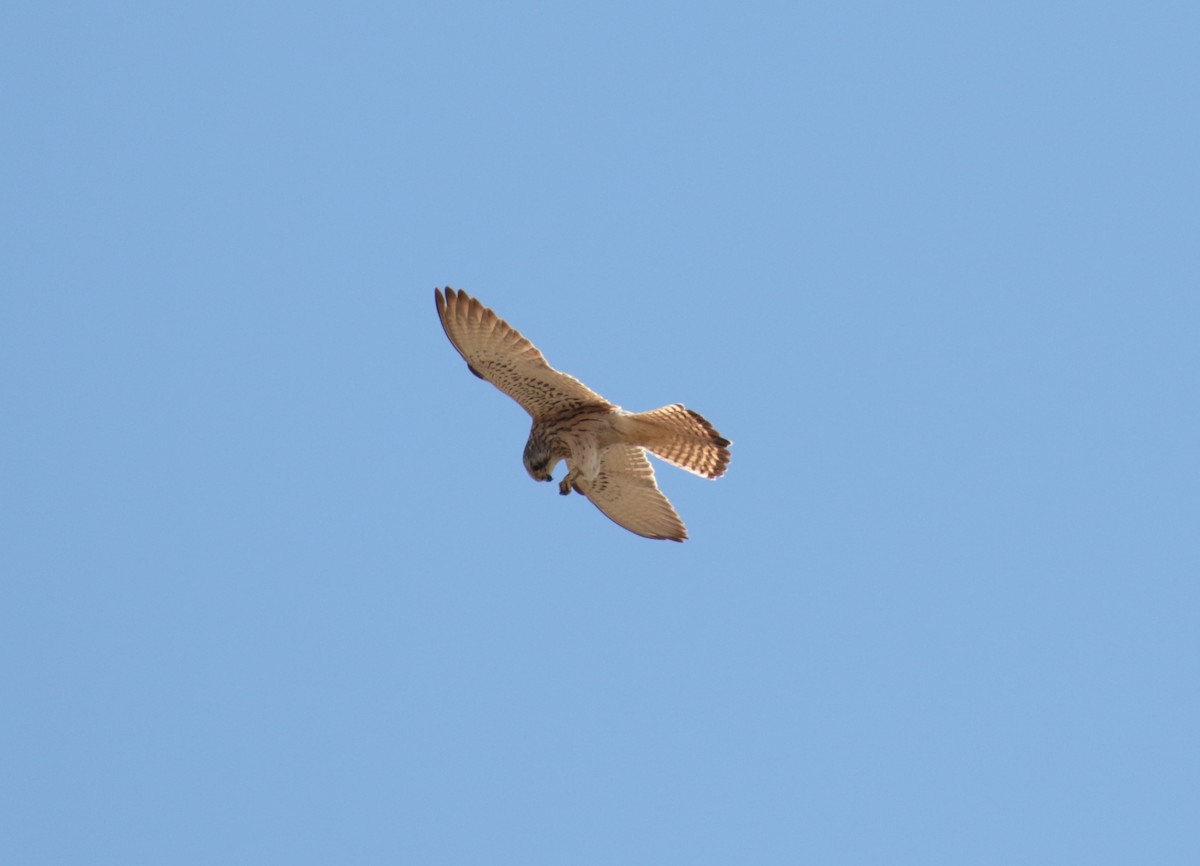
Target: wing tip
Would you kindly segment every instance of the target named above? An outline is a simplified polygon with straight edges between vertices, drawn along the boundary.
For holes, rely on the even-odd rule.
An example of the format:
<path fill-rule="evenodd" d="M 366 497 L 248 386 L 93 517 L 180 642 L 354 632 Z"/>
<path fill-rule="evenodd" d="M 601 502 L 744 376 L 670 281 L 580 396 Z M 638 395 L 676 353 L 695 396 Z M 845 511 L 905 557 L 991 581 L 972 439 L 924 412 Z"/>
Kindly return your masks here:
<path fill-rule="evenodd" d="M 648 532 L 642 532 L 625 525 L 614 519 L 610 518 L 615 523 L 635 535 L 644 538 L 651 540 L 663 540 L 681 543 L 688 540 L 688 536 L 685 530 L 676 534 L 659 534 Z"/>
<path fill-rule="evenodd" d="M 449 286 L 443 287 L 435 287 L 435 300 L 439 314 L 443 314 L 445 310 L 455 307 L 459 304 L 474 301 L 465 291 L 455 289 Z"/>
<path fill-rule="evenodd" d="M 659 535 L 648 535 L 642 536 L 655 540 L 664 540 L 682 543 L 688 539 L 688 536 L 686 530 L 681 530 L 680 532 L 668 535 L 667 534 Z"/>

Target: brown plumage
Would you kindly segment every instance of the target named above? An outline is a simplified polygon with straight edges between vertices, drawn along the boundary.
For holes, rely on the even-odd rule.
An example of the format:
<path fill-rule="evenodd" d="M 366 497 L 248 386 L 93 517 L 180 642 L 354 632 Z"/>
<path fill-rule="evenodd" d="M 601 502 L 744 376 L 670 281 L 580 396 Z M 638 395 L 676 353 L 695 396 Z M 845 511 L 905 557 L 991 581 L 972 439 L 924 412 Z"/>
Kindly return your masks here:
<path fill-rule="evenodd" d="M 651 411 L 633 414 L 628 417 L 637 424 L 640 432 L 639 443 L 657 456 L 678 467 L 710 479 L 721 477 L 730 462 L 729 440 L 722 438 L 704 416 L 679 404 L 674 404 Z"/>
<path fill-rule="evenodd" d="M 658 488 L 645 449 L 678 467 L 708 478 L 721 477 L 730 462 L 729 442 L 700 414 L 677 403 L 643 413 L 627 413 L 570 376 L 551 367 L 537 348 L 488 308 L 464 292 L 449 288 L 434 290 L 438 314 L 447 335 L 473 374 L 490 382 L 519 403 L 532 416 L 533 424 L 523 457 L 527 471 L 535 480 L 550 481 L 555 464 L 566 459 L 569 473 L 559 483 L 560 493 L 580 492 L 615 522 L 641 536 L 682 541 L 687 537 L 686 529 L 670 503 Z"/>

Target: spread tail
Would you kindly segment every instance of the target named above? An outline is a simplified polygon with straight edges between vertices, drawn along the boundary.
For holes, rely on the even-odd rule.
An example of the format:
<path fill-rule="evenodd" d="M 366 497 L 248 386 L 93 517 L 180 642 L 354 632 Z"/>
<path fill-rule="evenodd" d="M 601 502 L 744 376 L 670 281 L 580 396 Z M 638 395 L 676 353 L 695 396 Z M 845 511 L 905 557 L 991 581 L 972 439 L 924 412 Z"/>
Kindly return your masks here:
<path fill-rule="evenodd" d="M 704 417 L 680 404 L 674 404 L 654 410 L 626 416 L 634 441 L 657 456 L 678 467 L 708 478 L 717 478 L 724 473 L 730 461 L 729 440 L 722 437 Z"/>

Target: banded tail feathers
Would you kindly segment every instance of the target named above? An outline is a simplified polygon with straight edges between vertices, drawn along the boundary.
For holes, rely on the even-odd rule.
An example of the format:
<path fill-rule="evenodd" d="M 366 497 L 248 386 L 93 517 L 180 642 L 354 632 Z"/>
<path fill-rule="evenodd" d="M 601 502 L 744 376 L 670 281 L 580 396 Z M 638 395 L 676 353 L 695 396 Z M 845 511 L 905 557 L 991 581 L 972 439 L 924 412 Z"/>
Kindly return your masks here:
<path fill-rule="evenodd" d="M 698 413 L 679 404 L 674 404 L 646 412 L 628 414 L 623 417 L 633 440 L 660 458 L 678 467 L 710 479 L 720 477 L 725 471 L 730 461 L 729 441 L 720 435 L 709 421 Z"/>

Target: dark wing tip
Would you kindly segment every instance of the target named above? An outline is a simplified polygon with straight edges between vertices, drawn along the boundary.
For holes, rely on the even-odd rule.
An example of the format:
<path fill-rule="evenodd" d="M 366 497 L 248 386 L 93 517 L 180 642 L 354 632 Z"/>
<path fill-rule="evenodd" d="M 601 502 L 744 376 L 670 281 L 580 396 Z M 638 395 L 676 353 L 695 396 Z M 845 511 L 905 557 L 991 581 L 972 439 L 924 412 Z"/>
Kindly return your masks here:
<path fill-rule="evenodd" d="M 686 529 L 684 529 L 676 534 L 649 534 L 642 536 L 656 540 L 666 540 L 681 543 L 689 538 Z"/>
<path fill-rule="evenodd" d="M 635 534 L 647 539 L 656 540 L 667 540 L 681 543 L 689 538 L 685 527 L 677 534 L 670 535 L 653 533 L 639 532 L 628 527 L 623 524 L 617 524 L 622 526 Z"/>
<path fill-rule="evenodd" d="M 446 302 L 442 293 L 442 289 L 435 287 L 435 304 L 440 318 L 443 314 L 446 306 Z"/>
<path fill-rule="evenodd" d="M 447 307 L 454 305 L 459 302 L 466 302 L 472 299 L 464 292 L 447 286 L 444 288 L 435 288 L 435 298 L 440 315 Z"/>

